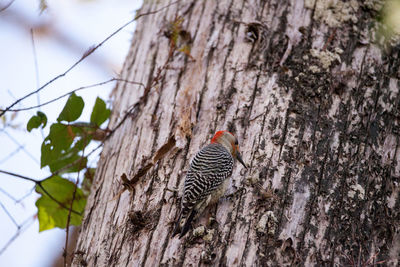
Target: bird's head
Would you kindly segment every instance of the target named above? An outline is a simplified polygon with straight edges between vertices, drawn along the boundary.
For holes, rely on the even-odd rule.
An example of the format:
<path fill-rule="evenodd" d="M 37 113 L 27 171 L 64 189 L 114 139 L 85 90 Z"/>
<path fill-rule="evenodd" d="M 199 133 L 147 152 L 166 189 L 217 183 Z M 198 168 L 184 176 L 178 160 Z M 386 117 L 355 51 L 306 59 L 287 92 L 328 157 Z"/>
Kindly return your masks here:
<path fill-rule="evenodd" d="M 216 132 L 211 141 L 211 143 L 218 143 L 224 146 L 232 155 L 235 159 L 236 158 L 246 169 L 247 167 L 244 162 L 239 151 L 238 141 L 236 137 L 231 133 L 227 131 L 219 131 L 217 132 Z"/>

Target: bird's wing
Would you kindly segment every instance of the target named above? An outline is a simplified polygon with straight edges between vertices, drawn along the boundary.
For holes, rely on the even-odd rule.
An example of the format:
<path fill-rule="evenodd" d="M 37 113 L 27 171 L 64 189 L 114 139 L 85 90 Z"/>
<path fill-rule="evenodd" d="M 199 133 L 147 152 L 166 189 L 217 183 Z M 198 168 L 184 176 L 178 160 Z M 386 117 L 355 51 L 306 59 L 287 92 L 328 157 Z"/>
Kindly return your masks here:
<path fill-rule="evenodd" d="M 183 206 L 187 205 L 192 207 L 186 207 L 190 209 L 197 203 L 206 197 L 220 185 L 221 185 L 224 180 L 232 174 L 233 166 L 233 159 L 231 155 L 222 145 L 216 144 L 210 144 L 199 151 L 193 159 L 187 174 L 184 187 Z"/>
<path fill-rule="evenodd" d="M 189 230 L 191 221 L 196 217 L 198 211 L 194 209 L 195 206 L 203 201 L 217 189 L 223 182 L 227 178 L 232 174 L 234 161 L 230 153 L 221 144 L 210 144 L 205 147 L 196 154 L 191 163 L 185 180 L 184 189 L 184 193 L 182 201 L 182 207 L 179 219 L 172 234 L 175 235 L 180 231 L 180 237 L 184 236 L 187 232 Z"/>

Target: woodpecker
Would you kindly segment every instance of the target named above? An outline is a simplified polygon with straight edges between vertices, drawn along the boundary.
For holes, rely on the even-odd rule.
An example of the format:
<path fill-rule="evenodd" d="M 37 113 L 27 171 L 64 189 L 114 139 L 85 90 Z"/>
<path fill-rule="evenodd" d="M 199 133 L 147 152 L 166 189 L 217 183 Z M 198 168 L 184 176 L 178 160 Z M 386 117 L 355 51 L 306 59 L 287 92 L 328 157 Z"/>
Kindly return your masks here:
<path fill-rule="evenodd" d="M 216 203 L 225 192 L 229 183 L 229 178 L 232 174 L 235 158 L 246 168 L 247 168 L 240 154 L 238 146 L 238 141 L 234 135 L 227 131 L 217 131 L 211 141 L 211 143 L 201 149 L 192 160 L 184 183 L 184 190 L 182 198 L 180 215 L 173 232 L 173 236 L 180 233 L 179 238 L 183 237 L 190 229 L 191 222 L 197 218 L 204 210 L 208 206 Z"/>

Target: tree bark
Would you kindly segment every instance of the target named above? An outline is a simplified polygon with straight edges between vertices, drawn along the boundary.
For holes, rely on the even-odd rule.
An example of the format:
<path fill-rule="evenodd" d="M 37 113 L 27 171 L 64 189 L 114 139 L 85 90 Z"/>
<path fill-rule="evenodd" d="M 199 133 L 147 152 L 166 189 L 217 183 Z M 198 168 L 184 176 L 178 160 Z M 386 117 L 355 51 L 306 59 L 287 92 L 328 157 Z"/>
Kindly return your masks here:
<path fill-rule="evenodd" d="M 378 13 L 372 7 L 353 1 L 336 1 L 328 7 L 325 1 L 260 1 L 198 1 L 174 1 L 164 10 L 140 18 L 120 78 L 143 83 L 146 87 L 120 82 L 114 92 L 113 112 L 109 127 L 114 128 L 130 109 L 130 116 L 105 144 L 88 201 L 73 264 L 77 266 L 195 266 L 202 265 L 237 266 L 277 266 L 294 265 L 307 266 L 380 264 L 398 267 L 400 256 L 400 150 L 399 145 L 400 119 L 399 66 L 400 46 L 394 46 L 386 53 L 371 40 L 369 27 Z M 243 158 L 249 169 L 237 165 L 231 179 L 229 193 L 242 189 L 232 197 L 220 200 L 217 206 L 207 209 L 214 220 L 201 219 L 195 222 L 196 236 L 190 231 L 184 239 L 170 238 L 180 207 L 179 197 L 172 190 L 182 186 L 190 160 L 201 147 L 208 143 L 215 131 L 226 129 L 234 132 L 238 138 Z M 189 33 L 192 39 L 190 52 L 182 53 L 169 32 L 173 28 L 180 38 Z M 154 11 L 168 5 L 168 1 L 146 1 L 139 13 Z M 117 196 L 123 187 L 120 176 L 127 175 L 133 188 Z M 162 146 L 164 152 L 154 157 Z"/>

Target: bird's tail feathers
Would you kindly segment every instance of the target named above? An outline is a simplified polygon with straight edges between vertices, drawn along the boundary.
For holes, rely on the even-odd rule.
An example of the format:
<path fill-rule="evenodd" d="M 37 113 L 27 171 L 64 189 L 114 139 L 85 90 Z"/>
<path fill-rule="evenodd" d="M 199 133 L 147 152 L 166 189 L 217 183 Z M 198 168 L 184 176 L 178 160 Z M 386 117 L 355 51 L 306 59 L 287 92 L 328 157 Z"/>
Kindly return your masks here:
<path fill-rule="evenodd" d="M 190 230 L 192 221 L 195 218 L 196 212 L 193 208 L 191 211 L 187 212 L 181 211 L 179 218 L 175 224 L 174 231 L 173 229 L 172 237 L 177 236 L 175 235 L 179 234 L 179 238 L 181 238 Z"/>
<path fill-rule="evenodd" d="M 193 209 L 192 209 L 189 215 L 186 219 L 182 227 L 181 232 L 179 238 L 181 238 L 189 231 L 191 226 L 191 222 L 192 222 L 196 214 L 196 211 Z"/>

